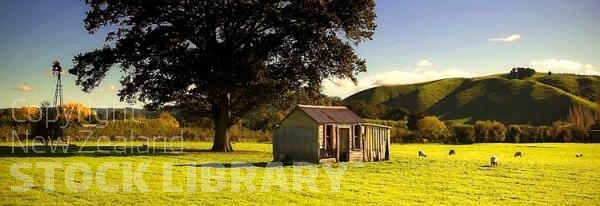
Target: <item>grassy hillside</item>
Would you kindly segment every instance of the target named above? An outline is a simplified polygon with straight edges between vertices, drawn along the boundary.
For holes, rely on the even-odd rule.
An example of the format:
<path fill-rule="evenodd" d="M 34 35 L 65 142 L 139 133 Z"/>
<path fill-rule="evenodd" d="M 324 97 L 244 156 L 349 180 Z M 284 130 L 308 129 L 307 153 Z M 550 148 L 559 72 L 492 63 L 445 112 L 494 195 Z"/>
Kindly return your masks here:
<path fill-rule="evenodd" d="M 332 183 L 323 165 L 317 165 L 314 183 L 316 190 L 311 191 L 304 182 L 298 192 L 294 190 L 295 170 L 293 166 L 265 167 L 272 158 L 272 149 L 270 144 L 237 143 L 235 153 L 207 153 L 210 143 L 186 142 L 184 146 L 186 153 L 127 154 L 105 153 L 82 154 L 72 151 L 67 154 L 33 154 L 11 153 L 10 143 L 0 143 L 0 198 L 4 205 L 91 205 L 108 204 L 131 205 L 222 205 L 226 204 L 243 205 L 337 205 L 341 203 L 359 205 L 533 205 L 597 205 L 600 199 L 598 188 L 600 184 L 600 144 L 499 144 L 447 145 L 424 144 L 392 145 L 390 161 L 350 165 L 339 178 L 339 192 L 331 192 Z M 126 182 L 124 178 L 125 164 L 130 164 L 133 170 L 142 167 L 142 163 L 149 165 L 141 175 L 149 191 L 142 193 L 138 184 L 132 185 L 132 192 L 123 192 Z M 32 178 L 33 188 L 25 192 L 11 192 L 11 186 L 18 190 L 22 188 L 23 182 L 11 175 L 10 168 L 16 164 L 31 164 L 31 168 L 20 168 L 21 176 L 27 175 Z M 215 192 L 203 191 L 204 178 L 208 179 L 205 169 L 212 170 L 218 177 L 221 173 L 223 187 Z M 54 170 L 54 185 L 52 190 L 45 191 L 45 170 L 39 167 L 44 161 L 62 164 Z M 104 182 L 117 188 L 114 192 L 100 190 L 99 174 L 105 174 Z M 499 167 L 489 167 L 489 156 L 495 153 L 499 158 Z M 83 172 L 87 165 L 93 177 L 86 188 Z M 181 187 L 181 192 L 170 192 L 163 188 L 168 179 L 173 187 Z M 101 173 L 100 164 L 113 162 L 118 166 Z M 263 182 L 282 185 L 269 187 L 270 193 L 263 189 Z M 417 158 L 417 150 L 425 150 L 428 158 Z M 523 151 L 523 158 L 512 158 L 514 151 Z M 255 164 L 255 168 L 239 166 L 241 161 Z M 169 174 L 162 168 L 165 163 L 172 166 Z M 458 153 L 454 156 L 448 156 L 447 151 L 452 148 Z M 95 150 L 96 145 L 90 143 L 84 150 Z M 584 158 L 575 158 L 576 153 L 586 154 Z M 225 164 L 226 168 L 216 168 L 217 163 Z M 274 172 L 284 179 L 275 179 Z M 65 182 L 76 182 L 76 185 L 69 185 Z M 218 181 L 212 180 L 212 184 L 216 185 Z"/>
<path fill-rule="evenodd" d="M 424 111 L 428 114 L 439 116 L 444 120 L 458 120 L 472 123 L 477 120 L 491 119 L 510 124 L 524 124 L 545 125 L 550 124 L 554 121 L 565 119 L 570 108 L 574 105 L 582 105 L 589 108 L 597 109 L 593 103 L 597 97 L 597 91 L 600 87 L 600 77 L 575 75 L 558 74 L 550 75 L 538 73 L 531 77 L 523 79 L 510 79 L 502 75 L 496 75 L 473 78 L 452 78 L 423 83 L 407 85 L 382 86 L 364 90 L 349 97 L 344 101 L 354 101 L 361 100 L 371 104 L 383 104 L 392 108 L 402 108 L 412 111 Z"/>

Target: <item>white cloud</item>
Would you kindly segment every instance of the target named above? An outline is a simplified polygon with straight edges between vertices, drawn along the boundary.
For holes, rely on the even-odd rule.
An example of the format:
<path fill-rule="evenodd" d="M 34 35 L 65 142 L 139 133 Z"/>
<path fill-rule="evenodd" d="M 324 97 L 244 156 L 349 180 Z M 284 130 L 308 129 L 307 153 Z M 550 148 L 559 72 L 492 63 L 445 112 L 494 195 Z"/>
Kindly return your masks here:
<path fill-rule="evenodd" d="M 594 66 L 588 63 L 581 63 L 569 60 L 561 59 L 557 60 L 557 59 L 548 58 L 550 59 L 534 60 L 529 63 L 531 67 L 533 67 L 536 71 L 541 72 L 546 72 L 550 71 L 556 73 L 570 73 L 592 75 L 600 75 L 600 72 L 596 70 Z"/>
<path fill-rule="evenodd" d="M 113 85 L 110 85 L 100 88 L 99 89 L 100 92 L 108 92 L 112 93 L 117 92 L 119 88 L 117 86 Z"/>
<path fill-rule="evenodd" d="M 417 67 L 425 67 L 433 65 L 434 64 L 429 61 L 430 60 L 425 59 L 423 60 L 422 60 L 417 63 Z"/>
<path fill-rule="evenodd" d="M 326 80 L 323 83 L 323 93 L 332 96 L 338 96 L 344 98 L 363 90 L 377 86 L 388 85 L 410 84 L 415 83 L 431 81 L 445 78 L 460 77 L 472 77 L 476 75 L 474 74 L 457 69 L 445 69 L 447 70 L 433 71 L 421 71 L 423 70 L 405 71 L 395 70 L 359 78 L 356 85 L 351 81 L 346 79 L 344 80 L 336 79 L 332 81 Z"/>
<path fill-rule="evenodd" d="M 521 35 L 519 34 L 513 34 L 507 37 L 501 38 L 494 38 L 490 39 L 490 41 L 497 42 L 501 42 L 510 43 L 521 39 Z"/>
<path fill-rule="evenodd" d="M 31 92 L 36 91 L 38 90 L 34 87 L 26 83 L 22 83 L 18 85 L 14 88 L 14 89 L 18 91 L 25 92 Z"/>
<path fill-rule="evenodd" d="M 118 90 L 117 88 L 118 87 L 114 85 L 110 85 L 109 87 L 108 85 L 108 90 L 112 92 L 114 92 Z"/>

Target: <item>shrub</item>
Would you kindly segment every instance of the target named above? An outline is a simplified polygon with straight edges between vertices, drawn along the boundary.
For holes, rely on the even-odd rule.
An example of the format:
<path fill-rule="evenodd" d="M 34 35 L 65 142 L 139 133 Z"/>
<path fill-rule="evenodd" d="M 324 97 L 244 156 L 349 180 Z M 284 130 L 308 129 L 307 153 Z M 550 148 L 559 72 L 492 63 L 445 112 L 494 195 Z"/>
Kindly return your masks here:
<path fill-rule="evenodd" d="M 427 116 L 417 122 L 417 128 L 422 139 L 429 139 L 430 142 L 445 143 L 450 135 L 450 133 L 444 122 L 440 121 L 437 117 L 433 116 Z"/>
<path fill-rule="evenodd" d="M 63 105 L 63 112 L 64 118 L 70 121 L 81 122 L 85 120 L 90 119 L 92 119 L 88 117 L 96 115 L 95 111 L 91 110 L 89 106 L 84 103 L 78 102 L 68 102 Z"/>
<path fill-rule="evenodd" d="M 494 121 L 491 125 L 491 132 L 490 130 L 491 138 L 491 142 L 498 142 L 496 143 L 504 142 L 506 133 L 506 127 L 502 123 Z"/>
<path fill-rule="evenodd" d="M 169 127 L 179 127 L 179 124 L 175 117 L 170 113 L 168 112 L 161 112 L 160 117 L 159 115 L 158 122 L 157 122 L 160 126 Z"/>
<path fill-rule="evenodd" d="M 515 125 L 510 125 L 508 128 L 506 136 L 505 142 L 512 143 L 519 143 L 520 141 L 520 137 L 522 133 L 522 132 L 519 126 Z"/>
<path fill-rule="evenodd" d="M 536 134 L 537 132 L 535 127 L 528 125 L 522 125 L 520 126 L 521 132 L 520 142 L 525 143 L 532 143 L 536 142 Z"/>
<path fill-rule="evenodd" d="M 408 129 L 411 130 L 418 130 L 417 126 L 418 122 L 424 118 L 425 118 L 425 113 L 423 112 L 414 112 L 410 114 L 409 114 L 407 118 L 407 124 L 406 124 Z"/>
<path fill-rule="evenodd" d="M 557 128 L 555 128 L 556 132 L 556 134 L 554 140 L 557 142 L 568 142 L 572 141 L 572 134 L 570 130 L 569 126 L 561 126 Z"/>
<path fill-rule="evenodd" d="M 458 144 L 473 144 L 475 141 L 475 131 L 474 126 L 470 125 L 454 125 L 452 128 L 454 133 L 455 139 Z"/>
<path fill-rule="evenodd" d="M 540 126 L 536 128 L 536 132 L 539 136 L 540 140 L 538 141 L 545 142 L 552 142 L 553 137 L 554 135 L 552 132 L 552 128 L 547 126 Z"/>
<path fill-rule="evenodd" d="M 598 121 L 595 122 L 595 123 L 590 126 L 590 130 L 588 134 L 588 140 L 585 142 L 592 143 L 596 143 L 600 142 L 600 122 Z"/>
<path fill-rule="evenodd" d="M 411 139 L 405 137 L 410 134 L 408 133 L 413 133 L 407 130 L 406 129 L 393 127 L 391 130 L 390 138 L 392 142 L 399 143 L 406 143 L 411 142 Z"/>
<path fill-rule="evenodd" d="M 573 124 L 569 126 L 573 137 L 572 141 L 580 143 L 585 142 L 587 141 L 588 133 L 586 128 L 580 125 L 577 125 Z"/>
<path fill-rule="evenodd" d="M 401 133 L 401 134 L 400 138 L 403 143 L 417 143 L 418 139 L 419 139 L 419 135 L 415 132 L 414 131 L 410 131 L 406 130 L 406 132 Z"/>
<path fill-rule="evenodd" d="M 480 143 L 487 142 L 491 142 L 488 140 L 490 140 L 489 136 L 490 136 L 489 132 L 492 125 L 491 126 L 491 121 L 476 121 L 474 125 L 475 135 L 475 141 Z"/>

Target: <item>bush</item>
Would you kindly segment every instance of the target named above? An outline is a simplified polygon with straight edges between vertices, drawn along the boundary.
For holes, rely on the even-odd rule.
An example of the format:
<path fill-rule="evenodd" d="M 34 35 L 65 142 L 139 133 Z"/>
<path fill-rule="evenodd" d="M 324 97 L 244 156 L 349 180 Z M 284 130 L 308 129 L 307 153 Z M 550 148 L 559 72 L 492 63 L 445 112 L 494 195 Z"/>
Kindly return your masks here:
<path fill-rule="evenodd" d="M 506 133 L 506 127 L 502 123 L 494 121 L 494 122 L 491 123 L 490 133 L 491 135 L 491 142 L 494 142 L 499 143 L 504 142 Z"/>
<path fill-rule="evenodd" d="M 556 132 L 555 139 L 554 137 L 555 142 L 568 142 L 572 141 L 572 134 L 569 127 L 567 126 L 561 126 L 557 128 L 555 128 Z"/>
<path fill-rule="evenodd" d="M 510 72 L 508 76 L 509 78 L 514 79 L 522 79 L 524 78 L 533 76 L 536 72 L 534 69 L 528 68 L 522 68 L 518 67 L 520 68 L 513 68 Z"/>
<path fill-rule="evenodd" d="M 536 132 L 539 136 L 539 141 L 542 142 L 552 142 L 552 140 L 554 135 L 552 132 L 552 128 L 547 126 L 540 126 L 536 128 Z"/>
<path fill-rule="evenodd" d="M 572 123 L 569 127 L 573 137 L 572 141 L 580 143 L 586 142 L 587 140 L 588 134 L 587 129 L 582 126 L 573 124 Z"/>
<path fill-rule="evenodd" d="M 489 142 L 503 142 L 505 138 L 506 132 L 506 127 L 501 123 L 496 121 L 492 121 L 486 120 L 484 121 L 477 121 L 474 126 L 476 142 L 482 143 Z"/>
<path fill-rule="evenodd" d="M 175 117 L 170 113 L 168 112 L 161 112 L 161 113 L 156 123 L 159 125 L 157 126 L 168 127 L 179 127 L 179 124 Z"/>
<path fill-rule="evenodd" d="M 417 122 L 417 128 L 422 139 L 429 139 L 429 142 L 444 143 L 448 143 L 448 137 L 450 136 L 450 132 L 444 123 L 434 116 L 427 116 Z"/>
<path fill-rule="evenodd" d="M 520 141 L 520 137 L 522 133 L 522 132 L 519 126 L 515 125 L 510 125 L 508 128 L 506 136 L 505 142 L 512 143 L 519 143 Z"/>
<path fill-rule="evenodd" d="M 475 131 L 474 126 L 470 125 L 455 125 L 452 127 L 454 134 L 455 138 L 454 138 L 458 144 L 471 144 L 475 143 Z"/>
<path fill-rule="evenodd" d="M 407 118 L 407 124 L 406 124 L 408 129 L 411 130 L 418 130 L 417 126 L 418 122 L 424 118 L 425 118 L 425 113 L 423 112 L 416 112 L 409 114 Z"/>
<path fill-rule="evenodd" d="M 522 132 L 520 140 L 520 142 L 525 143 L 532 143 L 536 142 L 536 136 L 537 130 L 535 127 L 528 125 L 521 125 L 520 128 Z"/>
<path fill-rule="evenodd" d="M 476 121 L 474 125 L 475 135 L 475 141 L 479 143 L 491 142 L 490 141 L 489 135 L 490 136 L 489 132 L 492 125 L 491 126 L 491 121 Z"/>

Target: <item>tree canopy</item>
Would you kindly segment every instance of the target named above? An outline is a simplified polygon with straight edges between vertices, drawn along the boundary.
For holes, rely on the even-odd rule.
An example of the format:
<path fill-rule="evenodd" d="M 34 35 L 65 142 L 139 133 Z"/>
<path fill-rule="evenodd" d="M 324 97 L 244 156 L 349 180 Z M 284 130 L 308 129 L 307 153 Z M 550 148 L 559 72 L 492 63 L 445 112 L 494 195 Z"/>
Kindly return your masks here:
<path fill-rule="evenodd" d="M 293 1 L 271 0 L 188 0 L 174 1 L 152 0 L 86 0 L 89 10 L 84 21 L 86 30 L 93 34 L 102 28 L 111 30 L 106 37 L 106 44 L 101 48 L 74 56 L 74 67 L 69 72 L 78 76 L 76 84 L 88 92 L 98 85 L 110 69 L 117 67 L 125 74 L 121 79 L 122 89 L 118 92 L 122 101 L 133 102 L 142 101 L 150 108 L 157 108 L 167 104 L 184 105 L 198 114 L 211 117 L 215 124 L 215 134 L 214 151 L 231 151 L 227 130 L 247 113 L 260 105 L 284 99 L 292 91 L 306 91 L 313 96 L 320 93 L 322 80 L 330 78 L 348 78 L 356 82 L 356 73 L 366 71 L 365 60 L 356 55 L 353 46 L 373 37 L 375 26 L 374 0 L 313 0 Z"/>

